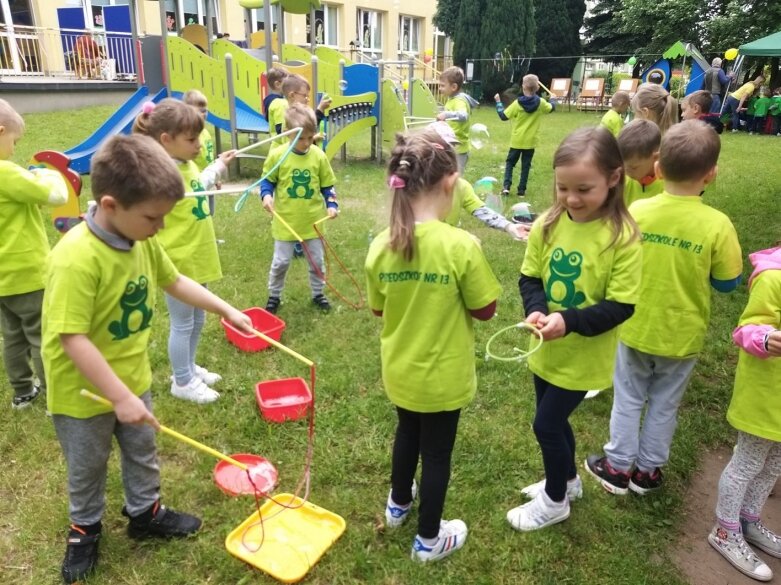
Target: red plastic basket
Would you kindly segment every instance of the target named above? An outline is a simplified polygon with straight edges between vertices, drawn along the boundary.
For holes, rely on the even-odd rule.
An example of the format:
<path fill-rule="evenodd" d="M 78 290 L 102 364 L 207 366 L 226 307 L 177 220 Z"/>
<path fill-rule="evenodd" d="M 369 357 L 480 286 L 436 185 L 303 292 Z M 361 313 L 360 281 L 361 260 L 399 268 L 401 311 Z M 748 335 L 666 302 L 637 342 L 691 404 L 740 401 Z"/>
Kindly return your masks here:
<path fill-rule="evenodd" d="M 312 403 L 312 394 L 305 380 L 301 378 L 288 378 L 261 382 L 256 385 L 256 398 L 261 413 L 264 418 L 273 422 L 283 422 L 287 420 L 294 420 L 300 418 L 306 414 Z"/>
<path fill-rule="evenodd" d="M 273 339 L 279 341 L 286 326 L 285 322 L 274 315 L 261 308 L 255 307 L 243 311 L 243 313 L 249 316 L 255 329 Z M 267 348 L 271 345 L 264 340 L 256 336 L 247 334 L 237 329 L 223 318 L 221 322 L 225 332 L 227 340 L 241 350 L 247 352 L 257 352 Z"/>

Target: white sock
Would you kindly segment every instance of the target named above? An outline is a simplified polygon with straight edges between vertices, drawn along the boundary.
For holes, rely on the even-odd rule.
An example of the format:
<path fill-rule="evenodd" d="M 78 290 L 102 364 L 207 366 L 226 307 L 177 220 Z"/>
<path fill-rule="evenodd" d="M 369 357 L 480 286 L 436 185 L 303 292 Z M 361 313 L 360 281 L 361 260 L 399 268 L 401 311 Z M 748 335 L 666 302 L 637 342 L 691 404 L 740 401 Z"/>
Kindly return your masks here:
<path fill-rule="evenodd" d="M 560 502 L 554 502 L 549 496 L 545 490 L 541 491 L 544 505 L 549 508 L 558 509 L 563 508 L 566 504 L 566 498 Z"/>
<path fill-rule="evenodd" d="M 438 543 L 439 537 L 429 538 L 424 538 L 418 535 L 418 539 L 426 546 L 428 547 L 432 547 Z"/>

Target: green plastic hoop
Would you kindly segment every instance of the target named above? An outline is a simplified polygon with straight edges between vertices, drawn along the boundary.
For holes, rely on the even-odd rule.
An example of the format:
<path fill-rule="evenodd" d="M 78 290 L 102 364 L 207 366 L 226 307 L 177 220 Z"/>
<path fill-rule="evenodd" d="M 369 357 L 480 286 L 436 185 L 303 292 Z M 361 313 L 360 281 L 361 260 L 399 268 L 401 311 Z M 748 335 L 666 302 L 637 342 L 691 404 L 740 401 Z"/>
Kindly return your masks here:
<path fill-rule="evenodd" d="M 541 332 L 535 327 L 525 322 L 521 322 L 504 328 L 494 334 L 488 341 L 486 345 L 486 360 L 491 359 L 508 362 L 518 362 L 526 359 L 540 349 L 543 343 L 543 337 Z M 530 350 L 524 351 L 516 347 L 512 348 L 515 353 L 512 357 L 501 356 L 493 354 L 490 349 L 492 342 L 500 335 L 510 330 L 515 329 L 527 329 L 536 335 L 538 341 Z"/>

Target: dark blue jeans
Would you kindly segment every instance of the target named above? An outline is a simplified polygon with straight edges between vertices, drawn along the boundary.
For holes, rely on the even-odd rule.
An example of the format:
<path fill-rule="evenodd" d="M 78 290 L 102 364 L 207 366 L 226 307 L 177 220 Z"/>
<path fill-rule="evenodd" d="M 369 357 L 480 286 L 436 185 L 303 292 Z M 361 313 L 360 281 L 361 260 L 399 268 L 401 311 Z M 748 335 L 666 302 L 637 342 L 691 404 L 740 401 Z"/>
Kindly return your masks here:
<path fill-rule="evenodd" d="M 536 394 L 536 412 L 533 424 L 533 429 L 541 449 L 545 473 L 545 492 L 555 502 L 561 502 L 565 498 L 568 480 L 577 477 L 575 458 L 576 444 L 574 434 L 568 420 L 570 415 L 585 397 L 586 392 L 562 389 L 535 375 L 533 376 Z"/>
<path fill-rule="evenodd" d="M 724 109 L 722 113 L 731 115 L 731 128 L 733 131 L 740 130 L 740 118 L 738 110 L 739 100 L 734 97 L 730 95 L 726 98 L 725 103 Z"/>
<path fill-rule="evenodd" d="M 503 188 L 509 191 L 512 183 L 512 177 L 514 169 L 519 159 L 521 159 L 521 174 L 517 192 L 522 195 L 525 194 L 533 156 L 535 151 L 534 149 L 520 149 L 510 148 L 506 159 L 505 172 L 503 184 Z"/>
<path fill-rule="evenodd" d="M 450 477 L 451 457 L 455 442 L 460 410 L 429 413 L 419 413 L 397 407 L 398 423 L 393 449 L 391 479 L 393 501 L 402 506 L 412 501 L 411 487 L 419 459 L 422 467 L 419 493 L 420 499 L 418 519 L 418 534 L 425 539 L 438 537 L 441 518 Z"/>

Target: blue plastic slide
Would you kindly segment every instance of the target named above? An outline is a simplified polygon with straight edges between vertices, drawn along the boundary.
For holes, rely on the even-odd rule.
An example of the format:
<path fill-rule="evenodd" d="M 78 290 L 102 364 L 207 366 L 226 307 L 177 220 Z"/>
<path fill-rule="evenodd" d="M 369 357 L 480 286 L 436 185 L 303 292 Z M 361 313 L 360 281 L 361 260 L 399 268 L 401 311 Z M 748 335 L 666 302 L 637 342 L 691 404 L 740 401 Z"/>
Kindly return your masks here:
<path fill-rule="evenodd" d="M 81 174 L 89 174 L 90 164 L 92 156 L 107 138 L 119 133 L 129 134 L 134 120 L 141 111 L 143 104 L 147 101 L 152 101 L 156 103 L 167 97 L 167 91 L 164 87 L 150 99 L 147 86 L 142 86 L 113 114 L 90 136 L 80 144 L 64 153 L 71 159 L 70 168 Z"/>

